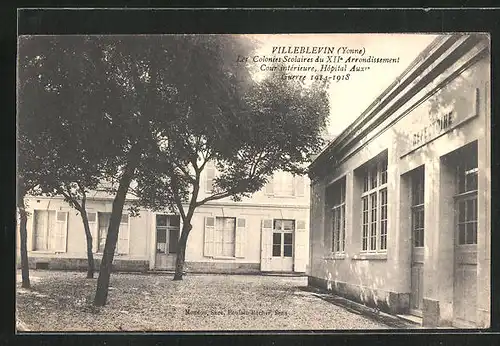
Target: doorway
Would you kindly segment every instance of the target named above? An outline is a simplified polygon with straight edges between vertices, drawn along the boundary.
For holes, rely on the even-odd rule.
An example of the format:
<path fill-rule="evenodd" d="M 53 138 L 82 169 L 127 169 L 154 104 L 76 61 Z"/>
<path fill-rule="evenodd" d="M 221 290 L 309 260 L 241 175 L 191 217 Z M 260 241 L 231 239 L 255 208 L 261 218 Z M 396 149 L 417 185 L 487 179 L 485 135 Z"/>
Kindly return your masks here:
<path fill-rule="evenodd" d="M 294 220 L 275 219 L 273 221 L 272 244 L 271 271 L 278 271 L 289 272 L 293 271 L 293 261 L 294 251 L 293 247 L 294 241 L 293 242 L 295 228 L 295 224 Z"/>
<path fill-rule="evenodd" d="M 425 221 L 424 198 L 425 176 L 424 165 L 412 171 L 410 176 L 411 184 L 410 192 L 411 198 L 411 247 L 412 251 L 411 258 L 411 281 L 410 304 L 410 313 L 416 316 L 422 317 L 424 270 L 424 243 Z"/>
<path fill-rule="evenodd" d="M 453 324 L 460 328 L 474 327 L 477 319 L 477 257 L 478 191 L 478 167 L 477 142 L 473 142 L 455 152 L 453 156 L 455 172 L 455 184 L 454 207 L 455 211 L 454 234 L 454 276 L 453 299 Z"/>
<path fill-rule="evenodd" d="M 156 242 L 155 269 L 164 270 L 171 270 L 175 268 L 176 253 L 180 230 L 180 219 L 179 215 L 166 215 L 156 214 Z"/>

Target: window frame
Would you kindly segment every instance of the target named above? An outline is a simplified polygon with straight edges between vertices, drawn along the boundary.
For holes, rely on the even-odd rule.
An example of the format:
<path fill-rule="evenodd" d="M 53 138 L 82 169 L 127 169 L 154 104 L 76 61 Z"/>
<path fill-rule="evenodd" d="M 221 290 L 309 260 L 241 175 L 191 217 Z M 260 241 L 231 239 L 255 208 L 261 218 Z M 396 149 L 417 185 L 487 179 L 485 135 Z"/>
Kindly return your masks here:
<path fill-rule="evenodd" d="M 470 144 L 457 150 L 455 158 L 460 163 L 455 165 L 455 193 L 454 195 L 455 219 L 454 225 L 455 229 L 455 245 L 461 247 L 473 247 L 477 246 L 478 225 L 478 216 L 479 212 L 478 207 L 478 180 L 479 174 L 477 145 L 473 144 Z M 475 206 L 475 212 L 472 219 L 468 219 L 467 205 L 469 201 L 472 201 Z M 468 232 L 467 225 L 470 224 L 475 224 L 475 229 L 473 235 L 473 240 L 470 244 L 467 239 Z M 467 182 L 467 174 L 475 174 L 475 187 L 468 189 Z M 464 202 L 464 220 L 460 221 L 460 204 Z M 461 243 L 460 238 L 460 226 L 464 224 L 464 243 Z M 464 182 L 464 190 L 461 189 L 461 177 Z M 464 157 L 470 160 L 463 162 Z"/>
<path fill-rule="evenodd" d="M 48 254 L 67 253 L 67 232 L 69 220 L 69 211 L 64 209 L 60 210 L 48 209 L 33 209 L 33 214 L 31 226 L 31 244 L 28 244 L 30 252 L 41 254 Z M 44 231 L 43 240 L 47 248 L 41 249 L 37 249 L 36 246 L 37 229 L 36 224 L 36 213 L 47 213 L 47 223 Z M 64 239 L 63 248 L 59 249 L 51 240 L 51 237 L 56 235 L 57 229 L 62 221 L 63 223 L 63 235 L 62 235 Z M 53 223 L 54 228 L 51 230 L 49 219 L 49 213 L 54 213 L 54 218 Z M 59 215 L 65 215 L 64 220 L 58 219 Z"/>
<path fill-rule="evenodd" d="M 56 222 L 57 214 L 57 210 L 41 209 L 33 209 L 32 228 L 32 232 L 31 236 L 32 240 L 31 252 L 42 253 L 55 253 L 55 251 L 50 248 L 49 240 L 50 236 L 50 226 L 48 220 L 48 213 L 54 212 L 54 222 Z M 40 212 L 47 213 L 47 224 L 45 228 L 43 238 L 46 245 L 46 249 L 37 249 L 36 246 L 37 229 L 36 224 L 36 218 L 35 214 Z"/>
<path fill-rule="evenodd" d="M 272 245 L 271 252 L 272 258 L 283 258 L 281 259 L 290 258 L 294 258 L 295 251 L 294 246 L 295 239 L 296 223 L 296 219 L 272 219 Z M 291 256 L 285 256 L 285 238 L 285 234 L 291 234 L 292 236 L 291 240 L 291 244 L 286 244 L 291 246 Z M 274 234 L 280 234 L 280 256 L 274 256 L 274 246 L 277 244 L 274 244 Z M 286 230 L 283 221 L 292 221 L 292 230 Z M 281 221 L 281 226 L 278 228 L 275 227 L 277 221 Z"/>
<path fill-rule="evenodd" d="M 338 180 L 328 187 L 334 191 L 340 191 L 337 193 L 333 193 L 331 206 L 330 210 L 331 214 L 330 222 L 331 232 L 331 237 L 330 252 L 335 255 L 338 254 L 345 254 L 346 232 L 346 178 L 344 177 Z"/>
<path fill-rule="evenodd" d="M 104 247 L 101 251 L 99 247 L 101 236 L 101 227 L 99 220 L 99 216 L 102 215 L 109 214 L 109 221 L 110 223 L 112 212 L 103 212 L 97 211 L 96 227 L 97 229 L 97 245 L 95 253 L 99 255 L 104 255 L 105 241 L 104 243 Z M 122 213 L 120 220 L 119 227 L 122 225 L 126 225 L 128 231 L 127 234 L 127 241 L 128 243 L 127 248 L 128 248 L 127 255 L 130 250 L 129 248 L 130 242 L 130 216 L 126 213 Z M 119 252 L 118 245 L 119 247 L 120 238 L 118 237 L 115 248 L 115 256 L 123 255 Z M 109 226 L 109 222 L 106 229 L 106 239 L 107 237 L 107 233 Z M 124 222 L 124 218 L 126 218 L 126 222 Z"/>
<path fill-rule="evenodd" d="M 410 204 L 411 220 L 411 227 L 412 247 L 417 248 L 425 248 L 425 169 L 423 165 L 414 170 L 411 174 Z M 417 218 L 422 218 L 421 223 L 422 227 L 416 228 L 416 222 Z"/>
<path fill-rule="evenodd" d="M 155 214 L 155 230 L 156 234 L 155 243 L 155 254 L 175 255 L 177 252 L 170 252 L 170 231 L 177 231 L 177 242 L 180 238 L 181 220 L 180 215 L 174 214 Z M 158 251 L 158 229 L 165 233 L 165 242 L 166 246 L 164 251 Z M 165 225 L 158 225 L 158 216 L 165 216 L 167 221 Z M 179 217 L 179 226 L 172 226 L 170 219 L 172 217 Z"/>
<path fill-rule="evenodd" d="M 213 254 L 212 258 L 236 258 L 236 231 L 238 218 L 231 216 L 214 216 L 214 237 L 213 241 L 214 247 Z M 234 219 L 234 225 L 232 231 L 233 235 L 232 240 L 233 238 L 232 245 L 232 255 L 224 255 L 224 230 L 219 230 L 217 226 L 218 224 L 217 219 L 224 219 L 222 220 L 230 219 Z M 222 246 L 221 253 L 218 253 L 216 244 L 218 243 L 217 235 L 222 234 L 222 241 L 221 239 Z"/>
<path fill-rule="evenodd" d="M 374 159 L 361 168 L 362 172 L 361 176 L 362 180 L 361 191 L 361 232 L 360 253 L 364 254 L 379 253 L 386 253 L 388 245 L 387 238 L 388 240 L 388 157 L 387 154 Z M 385 193 L 385 204 L 382 197 Z M 385 232 L 381 232 L 384 225 Z M 367 214 L 366 223 L 364 218 Z M 365 207 L 365 200 L 366 202 L 366 210 Z M 385 214 L 384 218 L 381 217 Z"/>

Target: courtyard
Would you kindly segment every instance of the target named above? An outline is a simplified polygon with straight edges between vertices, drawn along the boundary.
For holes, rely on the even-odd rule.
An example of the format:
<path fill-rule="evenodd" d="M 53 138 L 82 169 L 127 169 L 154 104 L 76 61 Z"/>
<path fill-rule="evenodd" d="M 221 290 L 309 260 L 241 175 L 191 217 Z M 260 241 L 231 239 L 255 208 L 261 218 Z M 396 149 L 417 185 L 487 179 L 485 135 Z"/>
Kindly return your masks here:
<path fill-rule="evenodd" d="M 84 272 L 33 270 L 30 273 L 32 288 L 28 290 L 20 287 L 18 272 L 17 295 L 17 310 L 18 320 L 26 330 L 35 332 L 74 331 L 185 331 L 254 330 L 328 330 L 383 329 L 392 328 L 379 320 L 363 315 L 329 302 L 307 289 L 307 277 L 231 275 L 186 275 L 183 281 L 173 281 L 171 275 L 161 274 L 136 274 L 112 273 L 107 306 L 97 309 L 91 304 L 96 286 L 97 279 L 86 279 Z"/>

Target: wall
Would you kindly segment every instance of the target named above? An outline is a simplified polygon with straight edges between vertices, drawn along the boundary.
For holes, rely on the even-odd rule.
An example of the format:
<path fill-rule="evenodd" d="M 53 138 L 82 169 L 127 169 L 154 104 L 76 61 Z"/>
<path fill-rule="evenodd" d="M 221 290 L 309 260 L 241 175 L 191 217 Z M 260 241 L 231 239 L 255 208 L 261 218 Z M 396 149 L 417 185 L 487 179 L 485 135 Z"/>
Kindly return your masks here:
<path fill-rule="evenodd" d="M 305 207 L 302 208 L 272 207 L 263 208 L 258 206 L 251 207 L 225 206 L 206 205 L 199 208 L 193 219 L 193 227 L 188 240 L 186 256 L 186 262 L 225 263 L 225 262 L 238 263 L 245 263 L 260 264 L 261 260 L 261 238 L 262 220 L 267 219 L 283 219 L 304 220 L 308 225 L 309 209 Z M 244 218 L 246 221 L 246 242 L 243 258 L 221 259 L 205 257 L 203 252 L 204 242 L 204 218 L 207 216 L 222 217 L 231 217 Z M 303 257 L 308 258 L 308 233 L 305 238 L 304 251 Z"/>
<path fill-rule="evenodd" d="M 38 262 L 46 262 L 51 259 L 51 267 L 55 269 L 60 268 L 66 269 L 75 268 L 82 269 L 86 264 L 87 255 L 86 248 L 87 243 L 82 220 L 80 214 L 61 198 L 57 197 L 52 198 L 42 197 L 33 197 L 27 199 L 27 210 L 29 214 L 27 223 L 28 243 L 28 255 L 33 266 Z M 66 240 L 66 250 L 61 252 L 49 251 L 34 251 L 33 229 L 34 225 L 34 210 L 56 210 L 68 212 Z M 129 264 L 129 268 L 138 270 L 147 268 L 148 260 L 148 247 L 151 236 L 148 231 L 149 219 L 149 213 L 142 211 L 138 217 L 129 217 L 130 226 L 129 231 L 129 244 L 128 253 L 124 254 L 116 254 L 113 262 L 123 270 L 127 270 L 127 263 Z M 108 199 L 101 199 L 95 200 L 89 199 L 87 202 L 87 212 L 111 212 L 112 204 L 112 200 Z M 98 265 L 103 254 L 97 253 L 96 238 L 97 231 L 93 228 L 94 247 L 93 245 L 94 257 Z M 127 210 L 127 202 L 124 209 Z M 17 246 L 19 249 L 19 241 Z"/>
<path fill-rule="evenodd" d="M 193 218 L 193 228 L 189 236 L 186 253 L 186 267 L 187 271 L 260 272 L 261 252 L 261 224 L 263 219 L 286 219 L 303 220 L 308 226 L 309 212 L 309 181 L 305 176 L 301 193 L 287 197 L 277 196 L 264 189 L 239 202 L 234 202 L 228 198 L 211 202 L 198 208 Z M 37 262 L 50 262 L 50 268 L 81 269 L 86 268 L 86 239 L 81 216 L 61 198 L 34 197 L 27 199 L 27 209 L 30 213 L 27 227 L 29 256 L 32 267 L 36 267 Z M 221 216 L 246 218 L 246 242 L 243 258 L 213 258 L 204 256 L 204 220 L 206 216 Z M 122 270 L 154 269 L 156 249 L 155 213 L 148 210 L 141 210 L 138 217 L 130 217 L 129 248 L 128 254 L 115 254 L 114 262 Z M 69 212 L 68 217 L 66 245 L 66 252 L 31 251 L 32 247 L 33 209 L 61 210 Z M 112 212 L 112 199 L 101 194 L 95 199 L 88 199 L 87 204 L 87 212 Z M 308 245 L 309 235 L 308 230 L 300 243 L 303 248 L 300 252 L 307 262 L 309 246 Z M 93 229 L 94 245 L 94 257 L 98 266 L 102 255 L 95 252 L 97 247 L 96 238 L 97 231 Z M 198 201 L 207 196 L 203 191 Z M 124 214 L 127 209 L 127 203 L 124 208 Z M 203 176 L 202 185 L 206 183 Z"/>

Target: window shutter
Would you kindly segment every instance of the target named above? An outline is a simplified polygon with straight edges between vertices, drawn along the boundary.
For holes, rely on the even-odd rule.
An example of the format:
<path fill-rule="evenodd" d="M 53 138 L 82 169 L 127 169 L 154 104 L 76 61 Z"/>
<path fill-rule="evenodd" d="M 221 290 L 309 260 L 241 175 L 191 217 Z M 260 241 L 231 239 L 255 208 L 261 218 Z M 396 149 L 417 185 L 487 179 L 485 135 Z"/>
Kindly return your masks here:
<path fill-rule="evenodd" d="M 205 217 L 204 238 L 204 256 L 208 257 L 212 257 L 214 254 L 214 240 L 215 222 L 215 218 L 213 217 Z"/>
<path fill-rule="evenodd" d="M 36 215 L 34 215 L 38 212 L 34 209 L 31 214 L 31 221 L 28 215 L 27 223 L 26 228 L 27 226 L 27 251 L 31 251 L 35 250 L 35 245 L 34 247 L 36 232 Z M 19 233 L 20 221 L 20 215 L 19 217 L 19 221 L 17 225 L 17 229 Z M 29 226 L 31 222 L 31 234 L 30 232 L 30 228 Z M 19 247 L 20 245 L 20 237 L 19 239 Z"/>
<path fill-rule="evenodd" d="M 91 233 L 92 237 L 92 250 L 94 253 L 97 252 L 98 245 L 98 241 L 97 220 L 97 212 L 87 212 L 87 216 Z"/>
<path fill-rule="evenodd" d="M 246 240 L 246 220 L 243 218 L 239 218 L 235 221 L 237 222 L 236 227 L 235 248 L 235 257 L 242 258 L 246 257 L 245 256 Z"/>
<path fill-rule="evenodd" d="M 55 232 L 50 232 L 54 234 L 52 238 L 54 242 L 52 243 L 54 247 L 53 246 L 54 251 L 59 252 L 66 252 L 67 228 L 68 212 L 57 211 L 56 214 Z"/>
<path fill-rule="evenodd" d="M 130 226 L 129 219 L 129 215 L 125 214 L 126 215 L 122 215 L 122 216 L 119 228 L 118 241 L 117 248 L 118 254 L 128 254 L 129 250 L 129 228 L 130 230 L 129 224 Z"/>
<path fill-rule="evenodd" d="M 33 243 L 31 249 L 34 250 L 47 250 L 47 238 L 48 236 L 47 231 L 48 227 L 47 223 L 48 217 L 48 212 L 41 210 L 35 210 L 33 214 L 33 220 L 32 235 Z"/>
<path fill-rule="evenodd" d="M 272 230 L 273 220 L 271 219 L 262 219 L 261 250 L 261 271 L 271 271 L 272 247 L 272 236 L 273 228 Z"/>
<path fill-rule="evenodd" d="M 299 220 L 296 222 L 295 239 L 295 243 L 294 272 L 306 272 L 306 267 L 308 255 L 307 251 L 308 247 L 308 239 L 307 235 L 306 222 L 303 220 Z"/>
<path fill-rule="evenodd" d="M 304 182 L 304 177 L 302 176 L 295 176 L 294 181 L 295 179 L 295 196 L 302 197 L 304 196 L 304 187 L 305 189 Z"/>
<path fill-rule="evenodd" d="M 215 167 L 211 166 L 207 166 L 206 177 L 206 191 L 207 193 L 211 193 L 213 190 L 213 183 L 215 176 Z"/>

